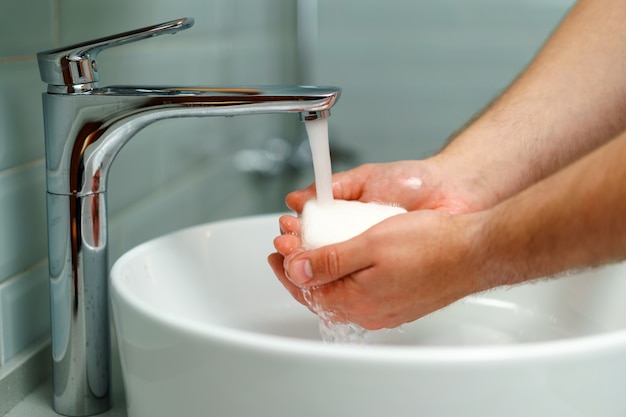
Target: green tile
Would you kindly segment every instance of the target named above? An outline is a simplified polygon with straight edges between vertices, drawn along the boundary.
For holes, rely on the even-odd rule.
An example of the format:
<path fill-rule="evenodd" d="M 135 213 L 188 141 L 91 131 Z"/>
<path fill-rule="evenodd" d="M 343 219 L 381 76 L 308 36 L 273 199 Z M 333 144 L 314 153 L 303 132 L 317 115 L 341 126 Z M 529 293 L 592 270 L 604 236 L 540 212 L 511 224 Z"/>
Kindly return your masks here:
<path fill-rule="evenodd" d="M 224 17 L 229 15 L 230 0 L 220 0 L 207 2 L 206 0 L 184 0 L 165 2 L 159 2 L 156 6 L 154 0 L 111 0 L 104 2 L 89 2 L 82 0 L 59 0 L 60 10 L 60 32 L 62 44 L 70 43 L 100 37 L 183 17 L 193 17 L 196 21 L 194 28 L 188 32 L 196 36 L 205 36 L 222 30 L 222 25 L 226 24 Z"/>
<path fill-rule="evenodd" d="M 14 169 L 0 172 L 0 282 L 27 268 L 47 256 L 45 177 L 44 176 L 44 162 L 41 160 L 35 163 Z"/>
<path fill-rule="evenodd" d="M 0 5 L 0 58 L 16 56 L 32 55 L 39 51 L 56 46 L 54 1 L 50 0 L 1 0 Z"/>
<path fill-rule="evenodd" d="M 41 101 L 41 94 L 47 87 L 40 80 L 36 60 L 31 60 L 0 63 L 0 171 L 8 169 L 43 157 L 44 150 L 43 115 Z"/>
<path fill-rule="evenodd" d="M 0 284 L 0 328 L 2 332 L 0 352 L 0 364 L 8 361 L 22 350 L 48 333 L 49 329 L 49 291 L 47 263 L 43 261 L 15 276 L 10 280 Z"/>

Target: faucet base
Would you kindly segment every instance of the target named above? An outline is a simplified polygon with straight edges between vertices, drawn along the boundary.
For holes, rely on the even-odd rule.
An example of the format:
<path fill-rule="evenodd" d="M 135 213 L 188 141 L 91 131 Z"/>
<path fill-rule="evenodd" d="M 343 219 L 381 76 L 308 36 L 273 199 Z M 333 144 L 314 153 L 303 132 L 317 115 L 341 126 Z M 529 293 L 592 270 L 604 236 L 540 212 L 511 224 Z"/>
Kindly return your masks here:
<path fill-rule="evenodd" d="M 54 410 L 60 414 L 70 416 L 87 416 L 104 412 L 110 408 L 110 336 L 108 306 L 107 258 L 106 233 L 99 232 L 100 218 L 105 212 L 104 195 L 96 194 L 82 197 L 47 193 L 49 258 L 54 396 Z M 92 251 L 83 251 L 88 246 Z"/>

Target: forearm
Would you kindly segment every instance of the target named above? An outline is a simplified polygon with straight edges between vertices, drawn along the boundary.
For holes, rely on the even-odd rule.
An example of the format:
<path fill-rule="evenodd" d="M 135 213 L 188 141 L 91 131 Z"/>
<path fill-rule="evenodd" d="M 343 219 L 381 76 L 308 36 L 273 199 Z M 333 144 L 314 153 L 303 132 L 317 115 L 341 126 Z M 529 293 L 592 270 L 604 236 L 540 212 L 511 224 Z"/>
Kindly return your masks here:
<path fill-rule="evenodd" d="M 626 258 L 626 133 L 553 175 L 537 183 L 511 198 L 484 212 L 471 215 L 480 220 L 480 233 L 475 247 L 484 261 L 482 273 L 476 275 L 483 281 L 480 285 L 484 288 L 515 283 L 535 278 L 554 275 L 563 271 L 618 261 Z"/>
<path fill-rule="evenodd" d="M 449 169 L 467 176 L 468 182 L 479 185 L 478 189 L 488 190 L 490 194 L 484 197 L 488 201 L 486 205 L 495 204 L 554 172 L 610 139 L 626 127 L 626 28 L 626 8 L 621 0 L 583 0 L 574 7 L 529 66 L 507 90 L 479 117 L 458 135 L 434 160 Z"/>

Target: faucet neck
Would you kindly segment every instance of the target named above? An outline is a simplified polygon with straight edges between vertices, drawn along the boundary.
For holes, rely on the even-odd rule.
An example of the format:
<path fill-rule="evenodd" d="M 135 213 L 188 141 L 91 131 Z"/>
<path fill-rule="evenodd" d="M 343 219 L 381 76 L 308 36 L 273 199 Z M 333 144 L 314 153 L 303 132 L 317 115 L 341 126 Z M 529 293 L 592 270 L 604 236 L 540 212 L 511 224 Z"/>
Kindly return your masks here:
<path fill-rule="evenodd" d="M 269 86 L 265 87 L 210 87 L 180 88 L 158 87 L 118 87 L 102 88 L 81 94 L 55 94 L 45 93 L 43 97 L 45 124 L 47 175 L 48 191 L 55 194 L 82 196 L 105 191 L 109 167 L 123 146 L 141 129 L 157 121 L 169 118 L 227 116 L 278 113 L 299 113 L 302 121 L 329 116 L 331 107 L 339 97 L 339 89 L 331 87 Z"/>

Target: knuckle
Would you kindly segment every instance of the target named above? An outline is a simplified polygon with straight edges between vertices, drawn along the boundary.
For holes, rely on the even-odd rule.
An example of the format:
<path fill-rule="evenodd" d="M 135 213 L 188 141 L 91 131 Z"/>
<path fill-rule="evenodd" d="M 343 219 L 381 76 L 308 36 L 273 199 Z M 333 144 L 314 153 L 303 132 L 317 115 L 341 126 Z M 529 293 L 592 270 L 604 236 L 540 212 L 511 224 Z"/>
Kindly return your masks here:
<path fill-rule="evenodd" d="M 325 266 L 325 271 L 329 276 L 333 278 L 337 278 L 341 277 L 341 273 L 340 258 L 338 253 L 335 247 L 331 246 L 326 250 L 324 258 Z"/>

